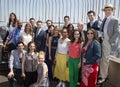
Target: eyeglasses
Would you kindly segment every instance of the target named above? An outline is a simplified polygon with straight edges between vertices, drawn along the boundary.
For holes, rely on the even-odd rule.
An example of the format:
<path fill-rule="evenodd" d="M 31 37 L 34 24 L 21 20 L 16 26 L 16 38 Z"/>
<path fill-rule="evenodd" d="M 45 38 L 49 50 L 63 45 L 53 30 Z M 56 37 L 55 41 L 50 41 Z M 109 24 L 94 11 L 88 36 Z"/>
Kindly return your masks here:
<path fill-rule="evenodd" d="M 87 33 L 87 35 L 92 34 L 94 33 Z"/>

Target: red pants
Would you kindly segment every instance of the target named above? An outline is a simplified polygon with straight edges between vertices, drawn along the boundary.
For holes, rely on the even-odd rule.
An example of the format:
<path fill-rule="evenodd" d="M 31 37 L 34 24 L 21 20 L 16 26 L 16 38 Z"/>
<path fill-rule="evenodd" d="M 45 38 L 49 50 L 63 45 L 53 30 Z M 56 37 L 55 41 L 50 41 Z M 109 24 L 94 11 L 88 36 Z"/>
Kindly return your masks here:
<path fill-rule="evenodd" d="M 98 72 L 98 64 L 92 64 L 90 65 L 83 65 L 82 70 L 82 81 L 80 87 L 96 87 L 97 78 Z"/>

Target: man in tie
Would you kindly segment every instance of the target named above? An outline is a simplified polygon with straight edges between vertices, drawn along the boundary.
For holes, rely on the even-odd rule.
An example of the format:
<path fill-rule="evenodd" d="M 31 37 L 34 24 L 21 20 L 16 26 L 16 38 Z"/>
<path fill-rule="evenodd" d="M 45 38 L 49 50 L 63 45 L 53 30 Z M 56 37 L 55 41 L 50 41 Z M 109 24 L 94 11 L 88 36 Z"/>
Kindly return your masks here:
<path fill-rule="evenodd" d="M 41 51 L 45 51 L 46 37 L 46 33 L 42 28 L 42 21 L 37 21 L 36 26 L 37 24 L 37 26 L 34 32 L 34 40 L 36 47 L 37 52 Z"/>
<path fill-rule="evenodd" d="M 104 11 L 105 17 L 103 20 L 103 23 L 101 25 L 101 30 L 103 33 L 102 49 L 102 56 L 100 64 L 100 75 L 101 79 L 97 81 L 99 82 L 97 83 L 103 83 L 107 77 L 108 73 L 109 61 L 110 56 L 116 48 L 115 46 L 116 42 L 116 40 L 119 34 L 119 30 L 117 29 L 119 29 L 119 25 L 118 20 L 114 17 L 112 16 L 114 9 L 115 11 L 115 6 L 114 8 L 111 4 L 107 4 L 107 6 L 106 4 L 102 10 Z"/>

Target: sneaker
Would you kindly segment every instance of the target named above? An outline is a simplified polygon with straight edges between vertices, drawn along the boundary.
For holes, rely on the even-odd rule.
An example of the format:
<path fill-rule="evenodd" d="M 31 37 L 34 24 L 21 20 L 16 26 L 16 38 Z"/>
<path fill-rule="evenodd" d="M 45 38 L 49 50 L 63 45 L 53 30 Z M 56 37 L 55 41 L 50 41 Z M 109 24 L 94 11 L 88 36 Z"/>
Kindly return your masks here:
<path fill-rule="evenodd" d="M 62 87 L 66 87 L 64 81 L 62 84 Z"/>
<path fill-rule="evenodd" d="M 62 83 L 61 80 L 57 85 L 56 87 L 61 87 Z"/>

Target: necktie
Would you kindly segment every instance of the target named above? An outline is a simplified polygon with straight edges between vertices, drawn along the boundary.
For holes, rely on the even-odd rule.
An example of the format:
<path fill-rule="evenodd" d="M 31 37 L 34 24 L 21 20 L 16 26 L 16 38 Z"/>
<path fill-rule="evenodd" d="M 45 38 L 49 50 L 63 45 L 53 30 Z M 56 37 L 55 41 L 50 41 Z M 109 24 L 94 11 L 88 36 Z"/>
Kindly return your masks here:
<path fill-rule="evenodd" d="M 105 20 L 103 22 L 101 31 L 103 32 L 104 26 L 107 19 L 107 17 L 103 19 Z"/>
<path fill-rule="evenodd" d="M 39 34 L 39 30 L 37 28 L 36 35 L 37 37 Z"/>

